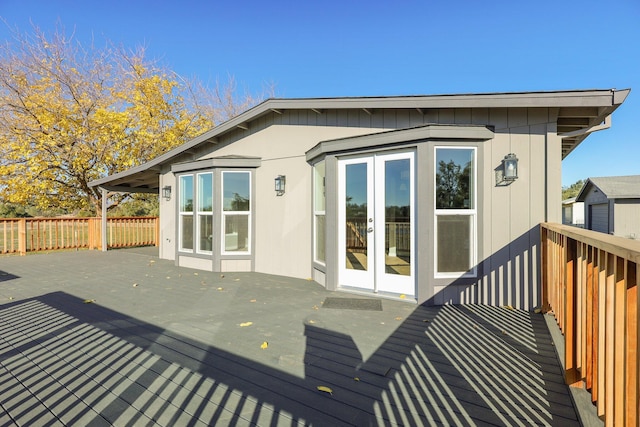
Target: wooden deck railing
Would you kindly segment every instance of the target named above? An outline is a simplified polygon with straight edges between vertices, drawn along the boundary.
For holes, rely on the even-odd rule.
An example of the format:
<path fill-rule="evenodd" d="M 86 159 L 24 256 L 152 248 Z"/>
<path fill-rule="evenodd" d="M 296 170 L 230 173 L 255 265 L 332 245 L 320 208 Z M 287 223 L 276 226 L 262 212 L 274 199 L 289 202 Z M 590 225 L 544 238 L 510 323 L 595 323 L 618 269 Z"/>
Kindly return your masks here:
<path fill-rule="evenodd" d="M 16 253 L 24 255 L 28 252 L 68 249 L 101 249 L 102 244 L 101 233 L 101 218 L 34 218 L 6 219 L 0 218 L 0 254 L 7 254 Z M 127 217 L 125 218 L 107 218 L 107 248 L 114 248 L 159 245 L 159 222 L 157 217 Z"/>
<path fill-rule="evenodd" d="M 568 226 L 546 223 L 541 225 L 542 250 L 543 310 L 552 311 L 565 338 L 565 381 L 572 386 L 584 387 L 590 392 L 599 417 L 604 420 L 606 426 L 638 426 L 640 421 L 640 379 L 638 327 L 638 278 L 640 274 L 640 241 L 632 240 Z"/>
<path fill-rule="evenodd" d="M 407 222 L 385 222 L 385 239 L 386 245 L 385 250 L 389 250 L 390 246 L 397 249 L 395 250 L 409 252 L 411 247 L 410 232 L 411 223 Z M 367 247 L 367 232 L 368 224 L 365 218 L 346 222 L 346 247 L 355 251 L 364 251 Z"/>

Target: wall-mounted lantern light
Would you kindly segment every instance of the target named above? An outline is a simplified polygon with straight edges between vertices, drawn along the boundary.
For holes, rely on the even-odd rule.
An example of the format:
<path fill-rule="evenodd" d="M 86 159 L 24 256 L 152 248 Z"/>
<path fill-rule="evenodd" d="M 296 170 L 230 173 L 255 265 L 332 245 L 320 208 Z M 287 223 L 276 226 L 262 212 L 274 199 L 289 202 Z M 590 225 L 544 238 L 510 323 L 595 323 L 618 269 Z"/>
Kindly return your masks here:
<path fill-rule="evenodd" d="M 165 200 L 169 201 L 171 198 L 171 186 L 164 186 L 162 189 L 162 195 Z"/>
<path fill-rule="evenodd" d="M 505 156 L 502 162 L 503 164 L 503 179 L 506 181 L 515 181 L 518 177 L 518 159 L 515 154 L 511 153 Z"/>
<path fill-rule="evenodd" d="M 275 190 L 277 195 L 280 196 L 284 194 L 285 192 L 286 176 L 284 175 L 278 175 L 275 179 Z"/>

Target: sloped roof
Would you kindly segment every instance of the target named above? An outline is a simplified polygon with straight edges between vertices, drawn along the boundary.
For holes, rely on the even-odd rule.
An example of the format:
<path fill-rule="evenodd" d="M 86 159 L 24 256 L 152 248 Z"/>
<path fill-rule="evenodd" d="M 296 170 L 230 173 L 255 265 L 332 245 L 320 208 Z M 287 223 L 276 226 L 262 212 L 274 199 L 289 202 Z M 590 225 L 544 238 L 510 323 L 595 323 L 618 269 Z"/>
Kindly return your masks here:
<path fill-rule="evenodd" d="M 221 136 L 238 128 L 248 129 L 249 123 L 271 112 L 280 113 L 284 110 L 307 110 L 319 113 L 326 110 L 362 109 L 368 112 L 379 109 L 409 109 L 418 110 L 452 108 L 558 108 L 557 131 L 562 140 L 562 158 L 566 157 L 573 149 L 593 131 L 607 126 L 602 124 L 613 111 L 624 102 L 631 89 L 588 90 L 526 92 L 441 95 L 396 96 L 388 97 L 365 97 L 269 99 L 260 104 L 148 162 L 125 171 L 90 182 L 91 187 L 99 187 L 116 191 L 141 192 L 159 192 L 159 183 L 158 176 L 162 167 L 175 161 L 178 156 L 191 151 L 205 144 L 217 144 Z"/>
<path fill-rule="evenodd" d="M 583 201 L 591 188 L 595 187 L 604 194 L 608 199 L 640 198 L 640 175 L 631 175 L 629 176 L 597 177 L 587 179 L 576 199 L 578 201 Z"/>

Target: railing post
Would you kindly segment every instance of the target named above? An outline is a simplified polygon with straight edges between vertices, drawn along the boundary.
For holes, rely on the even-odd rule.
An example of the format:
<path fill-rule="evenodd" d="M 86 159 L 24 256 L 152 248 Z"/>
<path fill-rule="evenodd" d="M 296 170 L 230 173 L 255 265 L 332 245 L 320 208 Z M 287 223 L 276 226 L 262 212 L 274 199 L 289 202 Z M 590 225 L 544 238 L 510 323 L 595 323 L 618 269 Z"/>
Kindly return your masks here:
<path fill-rule="evenodd" d="M 95 218 L 88 218 L 88 249 L 90 250 L 94 250 L 96 246 L 95 244 L 94 227 Z"/>
<path fill-rule="evenodd" d="M 160 246 L 160 218 L 158 217 L 156 217 L 154 221 L 155 225 L 155 246 L 158 247 Z"/>
<path fill-rule="evenodd" d="M 102 206 L 101 229 L 101 251 L 107 251 L 108 247 L 107 240 L 107 203 L 108 191 L 102 187 Z"/>
<path fill-rule="evenodd" d="M 566 256 L 565 267 L 565 302 L 566 306 L 565 311 L 565 380 L 568 385 L 573 386 L 581 386 L 580 375 L 577 364 L 577 348 L 578 340 L 576 334 L 577 307 L 576 300 L 576 284 L 577 242 L 563 235 L 565 242 L 565 252 Z"/>
<path fill-rule="evenodd" d="M 18 221 L 18 250 L 20 255 L 22 256 L 26 255 L 27 245 L 27 236 L 26 223 L 26 219 L 23 218 Z"/>
<path fill-rule="evenodd" d="M 550 310 L 549 295 L 549 253 L 548 230 L 542 224 L 540 228 L 541 236 L 541 297 L 542 301 L 541 306 L 542 313 L 546 313 Z"/>

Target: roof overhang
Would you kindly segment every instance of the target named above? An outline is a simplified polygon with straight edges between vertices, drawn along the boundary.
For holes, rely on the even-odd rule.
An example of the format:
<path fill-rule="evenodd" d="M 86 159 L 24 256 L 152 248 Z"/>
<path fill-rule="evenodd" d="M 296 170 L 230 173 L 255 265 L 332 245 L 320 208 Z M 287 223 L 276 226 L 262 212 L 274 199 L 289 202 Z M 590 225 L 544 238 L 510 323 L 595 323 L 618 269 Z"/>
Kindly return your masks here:
<path fill-rule="evenodd" d="M 180 155 L 191 152 L 204 144 L 216 144 L 224 134 L 240 129 L 245 130 L 249 128 L 251 122 L 269 113 L 281 114 L 286 110 L 306 110 L 321 115 L 327 110 L 359 109 L 371 114 L 372 110 L 385 109 L 412 109 L 423 113 L 428 109 L 481 108 L 558 108 L 558 133 L 563 138 L 562 149 L 562 158 L 567 156 L 583 140 L 605 122 L 611 114 L 628 96 L 630 89 L 620 90 L 594 90 L 526 92 L 442 95 L 411 96 L 368 97 L 269 99 L 260 104 L 148 162 L 125 171 L 90 182 L 89 186 L 128 192 L 159 192 L 159 181 L 158 176 L 162 168 L 176 162 Z"/>

